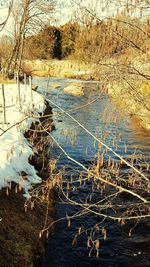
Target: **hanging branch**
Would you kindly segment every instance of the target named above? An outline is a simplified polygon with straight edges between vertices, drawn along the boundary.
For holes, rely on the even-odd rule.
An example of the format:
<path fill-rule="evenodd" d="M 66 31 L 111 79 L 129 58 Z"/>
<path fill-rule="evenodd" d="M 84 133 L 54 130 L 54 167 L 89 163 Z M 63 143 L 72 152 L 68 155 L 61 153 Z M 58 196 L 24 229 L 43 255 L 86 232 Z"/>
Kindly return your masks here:
<path fill-rule="evenodd" d="M 149 201 L 147 201 L 147 200 L 136 193 L 132 191 L 121 186 L 109 181 L 110 180 L 106 180 L 101 177 L 102 176 L 96 176 L 98 177 L 94 177 L 104 183 L 113 187 L 119 191 L 120 192 L 125 192 L 137 198 L 143 202 L 145 203 L 149 203 Z M 57 145 L 68 159 L 75 163 L 83 169 L 92 176 L 93 176 L 93 172 L 91 171 L 82 164 L 70 156 L 68 154 L 61 146 L 58 142 L 52 135 L 52 134 L 47 131 L 46 132 L 47 134 L 51 136 L 52 139 Z M 44 131 L 44 128 L 43 129 Z M 87 179 L 88 181 L 88 178 Z"/>
<path fill-rule="evenodd" d="M 59 109 L 65 114 L 78 124 L 80 127 L 92 137 L 99 143 L 103 146 L 108 150 L 111 152 L 124 163 L 129 167 L 132 169 L 148 182 L 149 182 L 149 179 L 142 173 L 140 171 L 127 161 L 121 156 L 117 153 L 111 148 L 103 142 L 93 134 L 83 125 L 71 115 L 55 103 L 51 100 L 47 99 L 46 100 Z"/>

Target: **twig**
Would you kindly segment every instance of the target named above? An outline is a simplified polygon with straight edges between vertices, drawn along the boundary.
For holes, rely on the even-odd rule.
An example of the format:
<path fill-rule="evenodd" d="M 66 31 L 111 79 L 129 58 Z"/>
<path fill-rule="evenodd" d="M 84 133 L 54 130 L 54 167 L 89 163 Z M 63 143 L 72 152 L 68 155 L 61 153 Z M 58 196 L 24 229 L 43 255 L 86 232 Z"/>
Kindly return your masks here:
<path fill-rule="evenodd" d="M 129 167 L 131 168 L 137 173 L 141 176 L 148 182 L 149 182 L 149 179 L 142 173 L 136 168 L 131 164 L 123 158 L 111 148 L 103 142 L 93 134 L 83 125 L 71 115 L 55 103 L 52 101 L 48 99 L 46 100 L 55 106 L 63 112 L 74 121 L 86 132 L 102 145 L 108 150 L 110 151 L 118 158 Z"/>

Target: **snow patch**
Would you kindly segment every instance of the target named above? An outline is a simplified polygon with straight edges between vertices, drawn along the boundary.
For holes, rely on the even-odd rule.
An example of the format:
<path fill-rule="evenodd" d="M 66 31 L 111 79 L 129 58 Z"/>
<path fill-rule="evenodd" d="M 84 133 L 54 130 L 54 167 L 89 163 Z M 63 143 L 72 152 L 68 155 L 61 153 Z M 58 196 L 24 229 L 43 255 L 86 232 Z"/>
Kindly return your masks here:
<path fill-rule="evenodd" d="M 20 85 L 20 99 L 19 97 L 18 88 L 16 84 L 8 84 L 10 85 L 5 85 L 4 89 L 6 102 L 6 124 L 4 124 L 3 106 L 2 87 L 0 84 L 0 189 L 9 186 L 12 181 L 18 184 L 23 189 L 27 197 L 28 193 L 28 190 L 32 188 L 32 185 L 41 182 L 41 178 L 38 176 L 36 171 L 33 166 L 30 165 L 28 161 L 29 157 L 34 154 L 32 147 L 24 136 L 24 132 L 30 128 L 32 123 L 38 121 L 39 113 L 43 113 L 45 109 L 44 99 L 43 96 L 34 91 L 32 92 L 33 98 L 33 103 L 29 86 Z M 37 118 L 32 117 L 28 117 L 31 113 L 37 116 Z M 19 99 L 22 101 L 19 104 Z M 14 124 L 15 126 L 11 128 Z M 24 173 L 25 175 L 21 175 Z"/>

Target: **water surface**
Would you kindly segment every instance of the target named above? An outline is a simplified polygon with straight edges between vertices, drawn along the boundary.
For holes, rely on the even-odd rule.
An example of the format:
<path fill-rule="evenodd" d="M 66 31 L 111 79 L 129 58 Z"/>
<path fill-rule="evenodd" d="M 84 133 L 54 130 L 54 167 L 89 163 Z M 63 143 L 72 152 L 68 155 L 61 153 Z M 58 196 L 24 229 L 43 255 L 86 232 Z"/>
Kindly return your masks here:
<path fill-rule="evenodd" d="M 113 266 L 119 267 L 120 266 L 146 267 L 150 266 L 150 256 L 149 252 L 150 246 L 150 224 L 149 220 L 140 222 L 135 228 L 131 237 L 129 237 L 129 230 L 132 225 L 126 225 L 122 226 L 115 222 L 108 221 L 104 222 L 107 229 L 107 240 L 100 239 L 100 255 L 96 259 L 96 252 L 93 251 L 91 257 L 88 257 L 89 250 L 87 248 L 87 237 L 85 233 L 79 237 L 75 246 L 72 246 L 72 240 L 79 228 L 90 229 L 102 219 L 95 215 L 85 215 L 87 216 L 72 220 L 70 228 L 67 225 L 67 221 L 63 220 L 56 224 L 54 233 L 48 242 L 44 259 L 43 260 L 43 267 L 64 267 L 87 266 L 93 267 L 98 266 L 108 267 Z M 34 83 L 39 85 L 39 91 L 49 99 L 53 101 L 67 111 L 90 131 L 111 147 L 114 148 L 114 138 L 117 137 L 117 146 L 114 150 L 121 156 L 128 159 L 133 155 L 137 155 L 137 164 L 145 165 L 149 162 L 150 148 L 150 136 L 147 131 L 138 128 L 138 126 L 134 125 L 128 116 L 121 113 L 115 106 L 106 94 L 102 93 L 98 90 L 98 84 L 94 82 L 83 82 L 87 90 L 83 97 L 77 97 L 63 93 L 63 88 L 70 83 L 74 82 L 73 80 L 65 79 L 50 79 L 48 86 L 47 79 L 35 78 Z M 90 136 L 73 121 L 67 116 L 61 113 L 59 109 L 53 106 L 53 119 L 56 129 L 52 134 L 60 144 L 65 151 L 74 159 L 87 166 L 88 162 L 92 162 L 97 153 L 98 144 L 94 142 L 92 137 Z M 59 158 L 57 167 L 60 169 L 65 165 L 70 175 L 77 176 L 80 168 L 66 157 L 58 147 L 54 144 L 50 151 L 50 158 Z M 58 203 L 56 206 L 56 218 L 66 217 L 66 214 L 73 215 L 77 210 L 77 208 L 69 205 Z M 90 186 L 80 187 L 77 192 L 72 192 L 72 196 L 75 200 L 85 198 L 91 190 Z M 59 84 L 62 86 L 58 89 L 51 89 L 51 84 Z M 111 153 L 105 156 L 106 161 L 110 156 L 117 160 L 119 159 Z M 94 103 L 90 105 L 82 106 L 92 101 L 95 99 Z M 99 197 L 98 192 L 96 197 Z M 82 81 L 75 81 L 77 83 Z"/>

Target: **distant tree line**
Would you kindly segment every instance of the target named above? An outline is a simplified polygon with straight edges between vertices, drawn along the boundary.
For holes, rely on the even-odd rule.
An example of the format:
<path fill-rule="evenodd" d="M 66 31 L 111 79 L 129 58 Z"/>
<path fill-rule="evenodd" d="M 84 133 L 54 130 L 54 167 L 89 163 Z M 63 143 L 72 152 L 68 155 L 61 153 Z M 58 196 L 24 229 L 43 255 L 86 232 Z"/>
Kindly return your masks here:
<path fill-rule="evenodd" d="M 30 32 L 24 39 L 22 50 L 19 59 L 40 59 L 44 60 L 57 59 L 64 59 L 68 58 L 81 60 L 88 63 L 94 63 L 99 64 L 103 59 L 121 56 L 125 60 L 132 55 L 136 56 L 140 54 L 147 53 L 149 50 L 148 41 L 150 34 L 150 24 L 149 20 L 145 21 L 140 21 L 136 18 L 132 18 L 126 15 L 119 14 L 114 18 L 108 18 L 102 21 L 98 19 L 92 20 L 88 20 L 77 22 L 69 22 L 58 27 L 50 25 L 46 25 L 37 33 Z M 6 36 L 2 36 L 0 43 L 0 60 L 3 66 L 8 65 L 8 63 L 14 54 L 15 40 Z"/>
<path fill-rule="evenodd" d="M 37 34 L 26 38 L 24 56 L 25 58 L 32 59 L 39 58 L 44 60 L 53 59 L 61 59 L 69 56 L 70 55 L 74 54 L 76 41 L 79 31 L 79 25 L 76 23 L 68 23 L 62 26 L 58 27 L 57 27 L 49 25 L 45 26 L 43 30 L 42 30 Z"/>
<path fill-rule="evenodd" d="M 38 34 L 31 36 L 27 37 L 25 42 L 24 57 L 28 59 L 33 59 L 37 58 L 45 60 L 52 59 L 63 59 L 69 57 L 90 62 L 99 62 L 103 58 L 115 56 L 122 54 L 123 55 L 128 55 L 134 51 L 142 52 L 146 51 L 147 47 L 147 41 L 145 36 L 149 35 L 149 21 L 140 25 L 139 21 L 126 16 L 117 15 L 115 19 L 109 18 L 103 21 L 96 20 L 93 22 L 89 21 L 87 24 L 87 21 L 80 24 L 76 22 L 73 23 L 69 22 L 62 26 L 57 27 L 49 25 L 45 26 Z M 128 26 L 131 24 L 131 27 Z"/>

